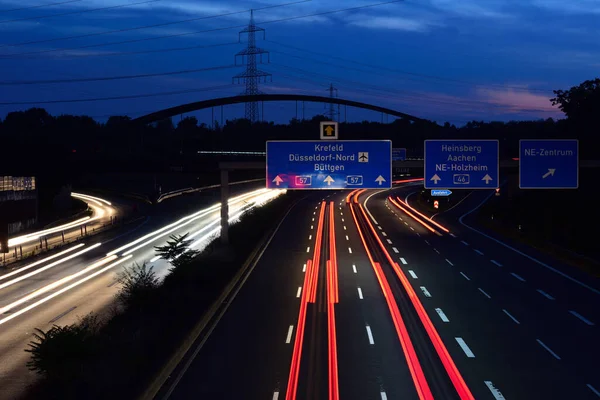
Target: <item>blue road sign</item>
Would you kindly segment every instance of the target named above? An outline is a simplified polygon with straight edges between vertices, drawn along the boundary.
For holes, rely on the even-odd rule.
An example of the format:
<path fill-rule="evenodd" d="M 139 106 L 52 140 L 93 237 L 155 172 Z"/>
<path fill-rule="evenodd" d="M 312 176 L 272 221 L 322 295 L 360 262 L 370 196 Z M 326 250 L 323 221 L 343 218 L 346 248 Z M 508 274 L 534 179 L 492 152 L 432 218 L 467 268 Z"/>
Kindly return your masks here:
<path fill-rule="evenodd" d="M 579 167 L 578 140 L 574 139 L 565 139 L 533 140 L 525 139 L 520 141 L 519 170 L 519 185 L 521 189 L 577 189 L 579 184 Z"/>
<path fill-rule="evenodd" d="M 392 161 L 402 161 L 406 160 L 406 148 L 392 148 Z"/>
<path fill-rule="evenodd" d="M 448 196 L 452 194 L 452 191 L 445 189 L 442 190 L 438 189 L 432 189 L 431 192 L 431 196 L 437 196 L 435 197 L 444 196 Z"/>
<path fill-rule="evenodd" d="M 328 141 L 267 141 L 266 152 L 267 167 L 266 176 L 266 188 L 299 189 L 345 189 L 368 188 L 391 188 L 392 181 L 391 142 L 387 140 L 359 141 L 348 141 L 338 140 L 334 142 Z"/>
<path fill-rule="evenodd" d="M 424 188 L 429 189 L 493 189 L 498 187 L 499 175 L 499 140 L 425 140 L 424 171 Z"/>

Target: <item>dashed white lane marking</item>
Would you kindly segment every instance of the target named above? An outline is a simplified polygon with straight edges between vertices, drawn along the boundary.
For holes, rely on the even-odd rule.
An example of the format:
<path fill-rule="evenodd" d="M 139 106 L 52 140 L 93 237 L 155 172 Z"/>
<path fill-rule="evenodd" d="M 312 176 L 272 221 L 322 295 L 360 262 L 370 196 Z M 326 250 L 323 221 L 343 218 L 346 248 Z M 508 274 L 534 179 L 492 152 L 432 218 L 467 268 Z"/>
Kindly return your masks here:
<path fill-rule="evenodd" d="M 479 291 L 486 296 L 486 297 L 491 299 L 491 296 L 484 291 L 483 289 L 479 288 L 478 289 Z"/>
<path fill-rule="evenodd" d="M 420 288 L 423 293 L 426 297 L 431 297 L 431 295 L 429 291 L 427 290 L 425 286 L 421 286 Z"/>
<path fill-rule="evenodd" d="M 584 317 L 580 314 L 575 311 L 571 310 L 568 312 L 570 313 L 588 325 L 593 326 L 594 326 L 594 323 Z"/>
<path fill-rule="evenodd" d="M 382 391 L 380 392 L 381 398 L 381 400 L 387 400 L 388 398 L 386 392 Z"/>
<path fill-rule="evenodd" d="M 475 358 L 475 356 L 474 354 L 463 339 L 461 337 L 457 337 L 455 338 L 458 343 L 467 356 L 467 357 L 471 358 Z"/>
<path fill-rule="evenodd" d="M 341 221 L 344 222 L 345 222 L 344 218 L 342 218 Z"/>
<path fill-rule="evenodd" d="M 306 252 L 309 253 L 310 251 L 310 247 L 307 247 L 307 248 Z"/>
<path fill-rule="evenodd" d="M 371 329 L 369 325 L 366 325 L 366 329 L 368 337 L 369 342 L 372 346 L 374 343 L 374 341 Z"/>
<path fill-rule="evenodd" d="M 554 300 L 554 297 L 553 297 L 549 294 L 540 289 L 538 289 L 537 292 L 538 292 L 550 300 Z"/>
<path fill-rule="evenodd" d="M 511 273 L 511 275 L 515 277 L 517 279 L 523 282 L 527 281 L 526 280 L 520 276 L 514 273 Z"/>
<path fill-rule="evenodd" d="M 497 261 L 492 259 L 491 262 L 496 265 L 500 267 L 502 267 L 502 264 L 498 262 Z"/>
<path fill-rule="evenodd" d="M 453 238 L 457 238 L 457 236 L 452 233 L 449 233 L 451 237 L 452 236 Z"/>
<path fill-rule="evenodd" d="M 343 229 L 346 230 L 347 230 L 347 228 L 344 224 Z"/>
<path fill-rule="evenodd" d="M 441 308 L 436 308 L 435 310 L 438 314 L 443 322 L 449 322 L 449 320 L 445 314 L 442 310 Z"/>
<path fill-rule="evenodd" d="M 417 232 L 418 233 L 416 233 L 418 237 L 422 236 Z M 414 230 L 414 229 L 413 228 L 413 230 Z"/>
<path fill-rule="evenodd" d="M 306 265 L 306 262 L 303 266 L 302 272 L 306 272 L 307 263 Z"/>
<path fill-rule="evenodd" d="M 314 222 L 314 218 L 313 217 L 311 221 Z"/>
<path fill-rule="evenodd" d="M 407 226 L 408 226 L 408 223 L 406 222 L 403 223 Z"/>
<path fill-rule="evenodd" d="M 313 239 L 312 238 L 312 235 L 309 235 L 309 240 Z"/>
<path fill-rule="evenodd" d="M 341 211 L 340 214 L 341 215 L 343 216 L 343 213 Z"/>
<path fill-rule="evenodd" d="M 349 239 L 348 235 L 345 235 L 346 240 L 350 240 Z"/>
<path fill-rule="evenodd" d="M 290 344 L 291 340 L 293 334 L 294 326 L 292 325 L 290 325 L 288 329 L 288 331 L 286 339 L 286 343 Z"/>
<path fill-rule="evenodd" d="M 359 298 L 362 299 L 363 299 L 363 295 L 362 291 L 360 287 L 357 288 Z"/>
<path fill-rule="evenodd" d="M 400 260 L 402 264 L 407 265 L 407 263 L 405 259 L 401 257 L 400 256 Z"/>
<path fill-rule="evenodd" d="M 600 391 L 596 390 L 591 384 L 586 384 L 586 385 L 596 396 L 600 397 Z"/>
<path fill-rule="evenodd" d="M 409 227 L 410 229 L 414 231 L 414 228 L 413 227 Z"/>
<path fill-rule="evenodd" d="M 418 279 L 418 278 L 414 271 L 412 270 L 408 270 L 409 273 L 413 279 Z"/>
<path fill-rule="evenodd" d="M 301 294 L 302 288 L 303 287 L 298 287 L 296 297 L 299 298 Z"/>
<path fill-rule="evenodd" d="M 312 230 L 314 228 L 312 224 L 310 228 Z"/>
<path fill-rule="evenodd" d="M 506 399 L 502 394 L 494 385 L 491 381 L 484 381 L 485 384 L 491 392 L 495 400 L 506 400 Z"/>
<path fill-rule="evenodd" d="M 553 351 L 546 345 L 540 340 L 538 339 L 535 340 L 545 349 L 554 357 L 559 360 L 561 360 L 561 358 Z"/>
<path fill-rule="evenodd" d="M 467 275 L 462 272 L 459 273 L 466 279 L 470 281 L 470 279 Z"/>
<path fill-rule="evenodd" d="M 448 264 L 452 266 L 454 266 L 454 265 L 450 260 L 446 259 L 445 259 Z"/>
<path fill-rule="evenodd" d="M 462 241 L 460 242 L 467 246 L 470 244 L 465 241 Z"/>
<path fill-rule="evenodd" d="M 381 232 L 383 236 L 387 236 L 387 234 L 386 233 L 382 231 L 383 232 Z"/>
<path fill-rule="evenodd" d="M 279 398 L 279 391 L 275 391 L 273 394 L 272 400 L 278 400 Z"/>
<path fill-rule="evenodd" d="M 377 228 L 381 230 L 382 230 L 382 227 L 378 225 L 377 224 Z"/>
<path fill-rule="evenodd" d="M 479 250 L 475 249 L 474 250 L 475 252 L 480 255 L 484 255 L 484 253 Z"/>
<path fill-rule="evenodd" d="M 439 249 L 438 251 L 435 247 L 434 250 L 437 254 L 440 254 Z"/>
<path fill-rule="evenodd" d="M 431 244 L 426 240 L 425 239 L 425 243 L 429 245 Z"/>
<path fill-rule="evenodd" d="M 506 310 L 504 308 L 502 311 L 515 322 L 515 323 L 520 324 L 520 322 Z"/>
<path fill-rule="evenodd" d="M 392 241 L 389 239 L 387 239 L 387 242 L 390 244 L 392 244 Z"/>
<path fill-rule="evenodd" d="M 393 251 L 398 254 L 399 252 L 399 251 L 396 247 L 392 247 Z"/>
<path fill-rule="evenodd" d="M 352 250 L 349 246 L 348 249 L 348 250 L 350 254 L 352 254 Z"/>
<path fill-rule="evenodd" d="M 317 214 L 315 213 L 317 212 L 313 212 L 313 215 Z"/>
<path fill-rule="evenodd" d="M 356 265 L 353 264 L 352 266 L 354 274 L 355 273 L 357 273 Z"/>

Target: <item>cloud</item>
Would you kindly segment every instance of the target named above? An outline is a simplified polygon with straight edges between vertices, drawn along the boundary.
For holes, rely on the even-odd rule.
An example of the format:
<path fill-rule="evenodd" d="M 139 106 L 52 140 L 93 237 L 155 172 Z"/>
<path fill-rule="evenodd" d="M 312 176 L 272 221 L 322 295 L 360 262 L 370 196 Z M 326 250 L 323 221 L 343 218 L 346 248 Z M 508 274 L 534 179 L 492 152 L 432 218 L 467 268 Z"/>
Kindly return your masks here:
<path fill-rule="evenodd" d="M 432 26 L 437 25 L 426 21 L 399 17 L 362 17 L 351 18 L 354 19 L 347 22 L 351 25 L 365 28 L 376 29 L 381 29 L 405 31 L 416 32 L 428 32 Z"/>
<path fill-rule="evenodd" d="M 583 14 L 587 15 L 592 14 L 600 14 L 600 3 L 596 0 L 573 0 L 569 1 L 557 0 L 531 0 L 531 4 L 537 7 L 562 13 L 579 14 Z"/>
<path fill-rule="evenodd" d="M 480 18 L 501 19 L 512 18 L 514 15 L 501 10 L 506 6 L 506 1 L 502 2 L 494 0 L 487 0 L 483 2 L 479 1 L 465 0 L 458 1 L 452 0 L 430 0 L 431 5 L 435 8 L 457 15 L 472 18 Z"/>
<path fill-rule="evenodd" d="M 563 116 L 562 112 L 555 106 L 552 106 L 547 96 L 536 94 L 522 90 L 508 89 L 499 89 L 479 88 L 475 90 L 478 99 L 494 105 L 502 106 L 504 112 L 527 113 L 540 113 L 546 117 L 556 117 Z"/>

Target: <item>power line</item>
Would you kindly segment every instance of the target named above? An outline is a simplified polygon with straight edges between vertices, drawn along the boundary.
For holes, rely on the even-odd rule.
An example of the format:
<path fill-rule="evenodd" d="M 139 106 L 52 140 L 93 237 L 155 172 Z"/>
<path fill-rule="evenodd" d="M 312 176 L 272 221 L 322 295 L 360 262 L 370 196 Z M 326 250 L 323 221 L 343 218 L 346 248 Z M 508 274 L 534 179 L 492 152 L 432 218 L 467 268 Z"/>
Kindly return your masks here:
<path fill-rule="evenodd" d="M 10 58 L 16 56 L 39 54 L 75 50 L 86 49 L 114 45 L 126 44 L 157 40 L 161 39 L 179 37 L 194 35 L 204 33 L 208 33 L 233 29 L 245 28 L 247 25 L 236 25 L 226 27 L 216 28 L 205 30 L 166 35 L 156 36 L 147 38 L 133 39 L 115 42 L 110 42 L 66 48 L 45 50 L 11 54 L 3 55 L 0 58 Z M 327 11 L 292 17 L 281 18 L 260 23 L 262 24 L 277 23 L 306 18 L 356 10 L 381 6 L 400 2 L 405 0 L 395 0 L 390 1 L 360 6 Z"/>
<path fill-rule="evenodd" d="M 547 93 L 551 91 L 537 88 L 524 88 L 516 86 L 499 84 L 494 83 L 486 85 L 478 84 L 473 82 L 462 80 L 418 73 L 377 65 L 370 64 L 332 55 L 326 53 L 322 53 L 270 40 L 265 39 L 265 41 L 278 45 L 290 48 L 295 50 L 317 55 L 321 57 L 327 57 L 341 61 L 363 66 L 379 70 L 385 70 L 391 72 L 437 80 L 447 83 L 461 84 L 486 89 L 490 86 L 496 86 L 500 88 L 508 88 L 513 90 L 517 90 Z M 273 51 L 292 56 L 298 57 L 281 51 Z M 365 70 L 360 70 L 358 71 L 373 73 Z M 325 62 L 319 60 L 320 64 Z"/>
<path fill-rule="evenodd" d="M 39 5 L 25 7 L 17 8 L 10 9 L 0 10 L 0 13 L 5 13 L 17 11 L 21 11 L 39 8 L 47 7 L 66 4 L 83 1 L 81 0 L 67 0 L 69 1 L 64 1 L 60 2 L 50 3 Z"/>
<path fill-rule="evenodd" d="M 0 86 L 29 85 L 75 83 L 85 82 L 117 80 L 132 79 L 152 77 L 175 75 L 194 73 L 227 69 L 232 68 L 237 68 L 238 66 L 232 63 L 231 65 L 208 67 L 197 69 L 192 69 L 175 71 L 171 71 L 159 73 L 153 73 L 129 75 L 98 77 L 80 78 L 65 79 L 43 80 L 17 81 L 0 81 Z"/>
<path fill-rule="evenodd" d="M 129 95 L 106 97 L 89 98 L 79 99 L 54 100 L 42 101 L 32 101 L 10 102 L 0 102 L 0 105 L 4 106 L 11 105 L 25 105 L 48 104 L 73 103 L 86 102 L 92 102 L 129 99 L 153 97 L 174 95 L 192 93 L 216 90 L 232 88 L 236 85 L 228 84 L 230 85 L 223 85 L 211 87 L 197 88 L 177 91 L 159 92 L 144 94 Z"/>
<path fill-rule="evenodd" d="M 106 7 L 91 9 L 74 11 L 40 16 L 20 18 L 16 19 L 8 20 L 0 20 L 0 24 L 16 22 L 32 20 L 42 19 L 54 17 L 71 15 L 80 14 L 98 11 L 113 9 L 128 7 L 132 6 L 145 4 L 157 2 L 162 0 L 147 0 L 142 2 L 134 3 L 129 3 Z"/>
<path fill-rule="evenodd" d="M 129 28 L 125 28 L 100 32 L 78 35 L 67 36 L 63 37 L 32 41 L 9 44 L 0 45 L 0 48 L 5 47 L 13 47 L 53 42 L 58 41 L 74 39 L 78 39 L 98 36 L 116 33 L 120 33 L 133 31 L 167 26 L 215 18 L 230 16 L 250 12 L 250 8 L 244 10 L 236 11 L 206 16 L 155 24 L 141 26 Z M 292 2 L 267 6 L 255 9 L 256 10 L 264 10 L 279 7 L 298 4 L 313 1 L 311 0 L 301 0 Z M 73 0 L 77 2 L 82 0 Z"/>

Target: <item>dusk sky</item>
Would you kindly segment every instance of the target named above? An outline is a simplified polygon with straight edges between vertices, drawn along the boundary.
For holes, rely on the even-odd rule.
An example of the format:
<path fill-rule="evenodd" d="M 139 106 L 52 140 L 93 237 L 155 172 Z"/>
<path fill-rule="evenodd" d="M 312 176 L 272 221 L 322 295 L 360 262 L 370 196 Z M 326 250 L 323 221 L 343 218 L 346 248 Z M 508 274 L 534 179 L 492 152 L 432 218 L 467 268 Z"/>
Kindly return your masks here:
<path fill-rule="evenodd" d="M 600 3 L 595 0 L 455 0 L 413 0 L 367 8 L 282 21 L 283 19 L 378 3 L 364 0 L 317 0 L 254 11 L 256 24 L 266 29 L 266 41 L 258 34 L 256 45 L 270 51 L 270 63 L 258 67 L 272 74 L 272 82 L 259 87 L 266 93 L 327 94 L 329 83 L 338 88 L 338 97 L 371 103 L 437 121 L 462 125 L 470 120 L 525 120 L 564 117 L 549 101 L 553 89 L 566 89 L 597 76 L 600 65 Z M 246 36 L 238 43 L 238 33 L 249 21 L 249 9 L 284 3 L 292 0 L 228 1 L 159 0 L 142 4 L 143 0 L 0 0 L 0 115 L 36 106 L 45 108 L 52 114 L 86 114 L 104 122 L 110 114 L 137 116 L 184 103 L 243 93 L 244 85 L 232 85 L 232 76 L 243 71 L 243 66 L 234 67 L 234 54 L 244 48 Z M 131 79 L 70 83 L 12 85 L 17 81 L 61 80 L 173 72 L 209 68 L 214 70 Z M 265 103 L 265 119 L 283 123 L 296 116 L 295 103 Z M 190 92 L 139 98 L 45 104 L 49 100 L 75 100 L 186 91 Z M 382 119 L 379 113 L 349 109 L 346 116 L 349 121 Z M 224 119 L 243 117 L 243 105 L 224 107 Z M 306 103 L 306 118 L 326 111 L 324 104 Z M 211 110 L 195 113 L 200 121 L 210 124 Z M 166 23 L 172 24 L 139 29 L 130 29 Z M 220 119 L 220 110 L 215 109 L 215 119 Z"/>

